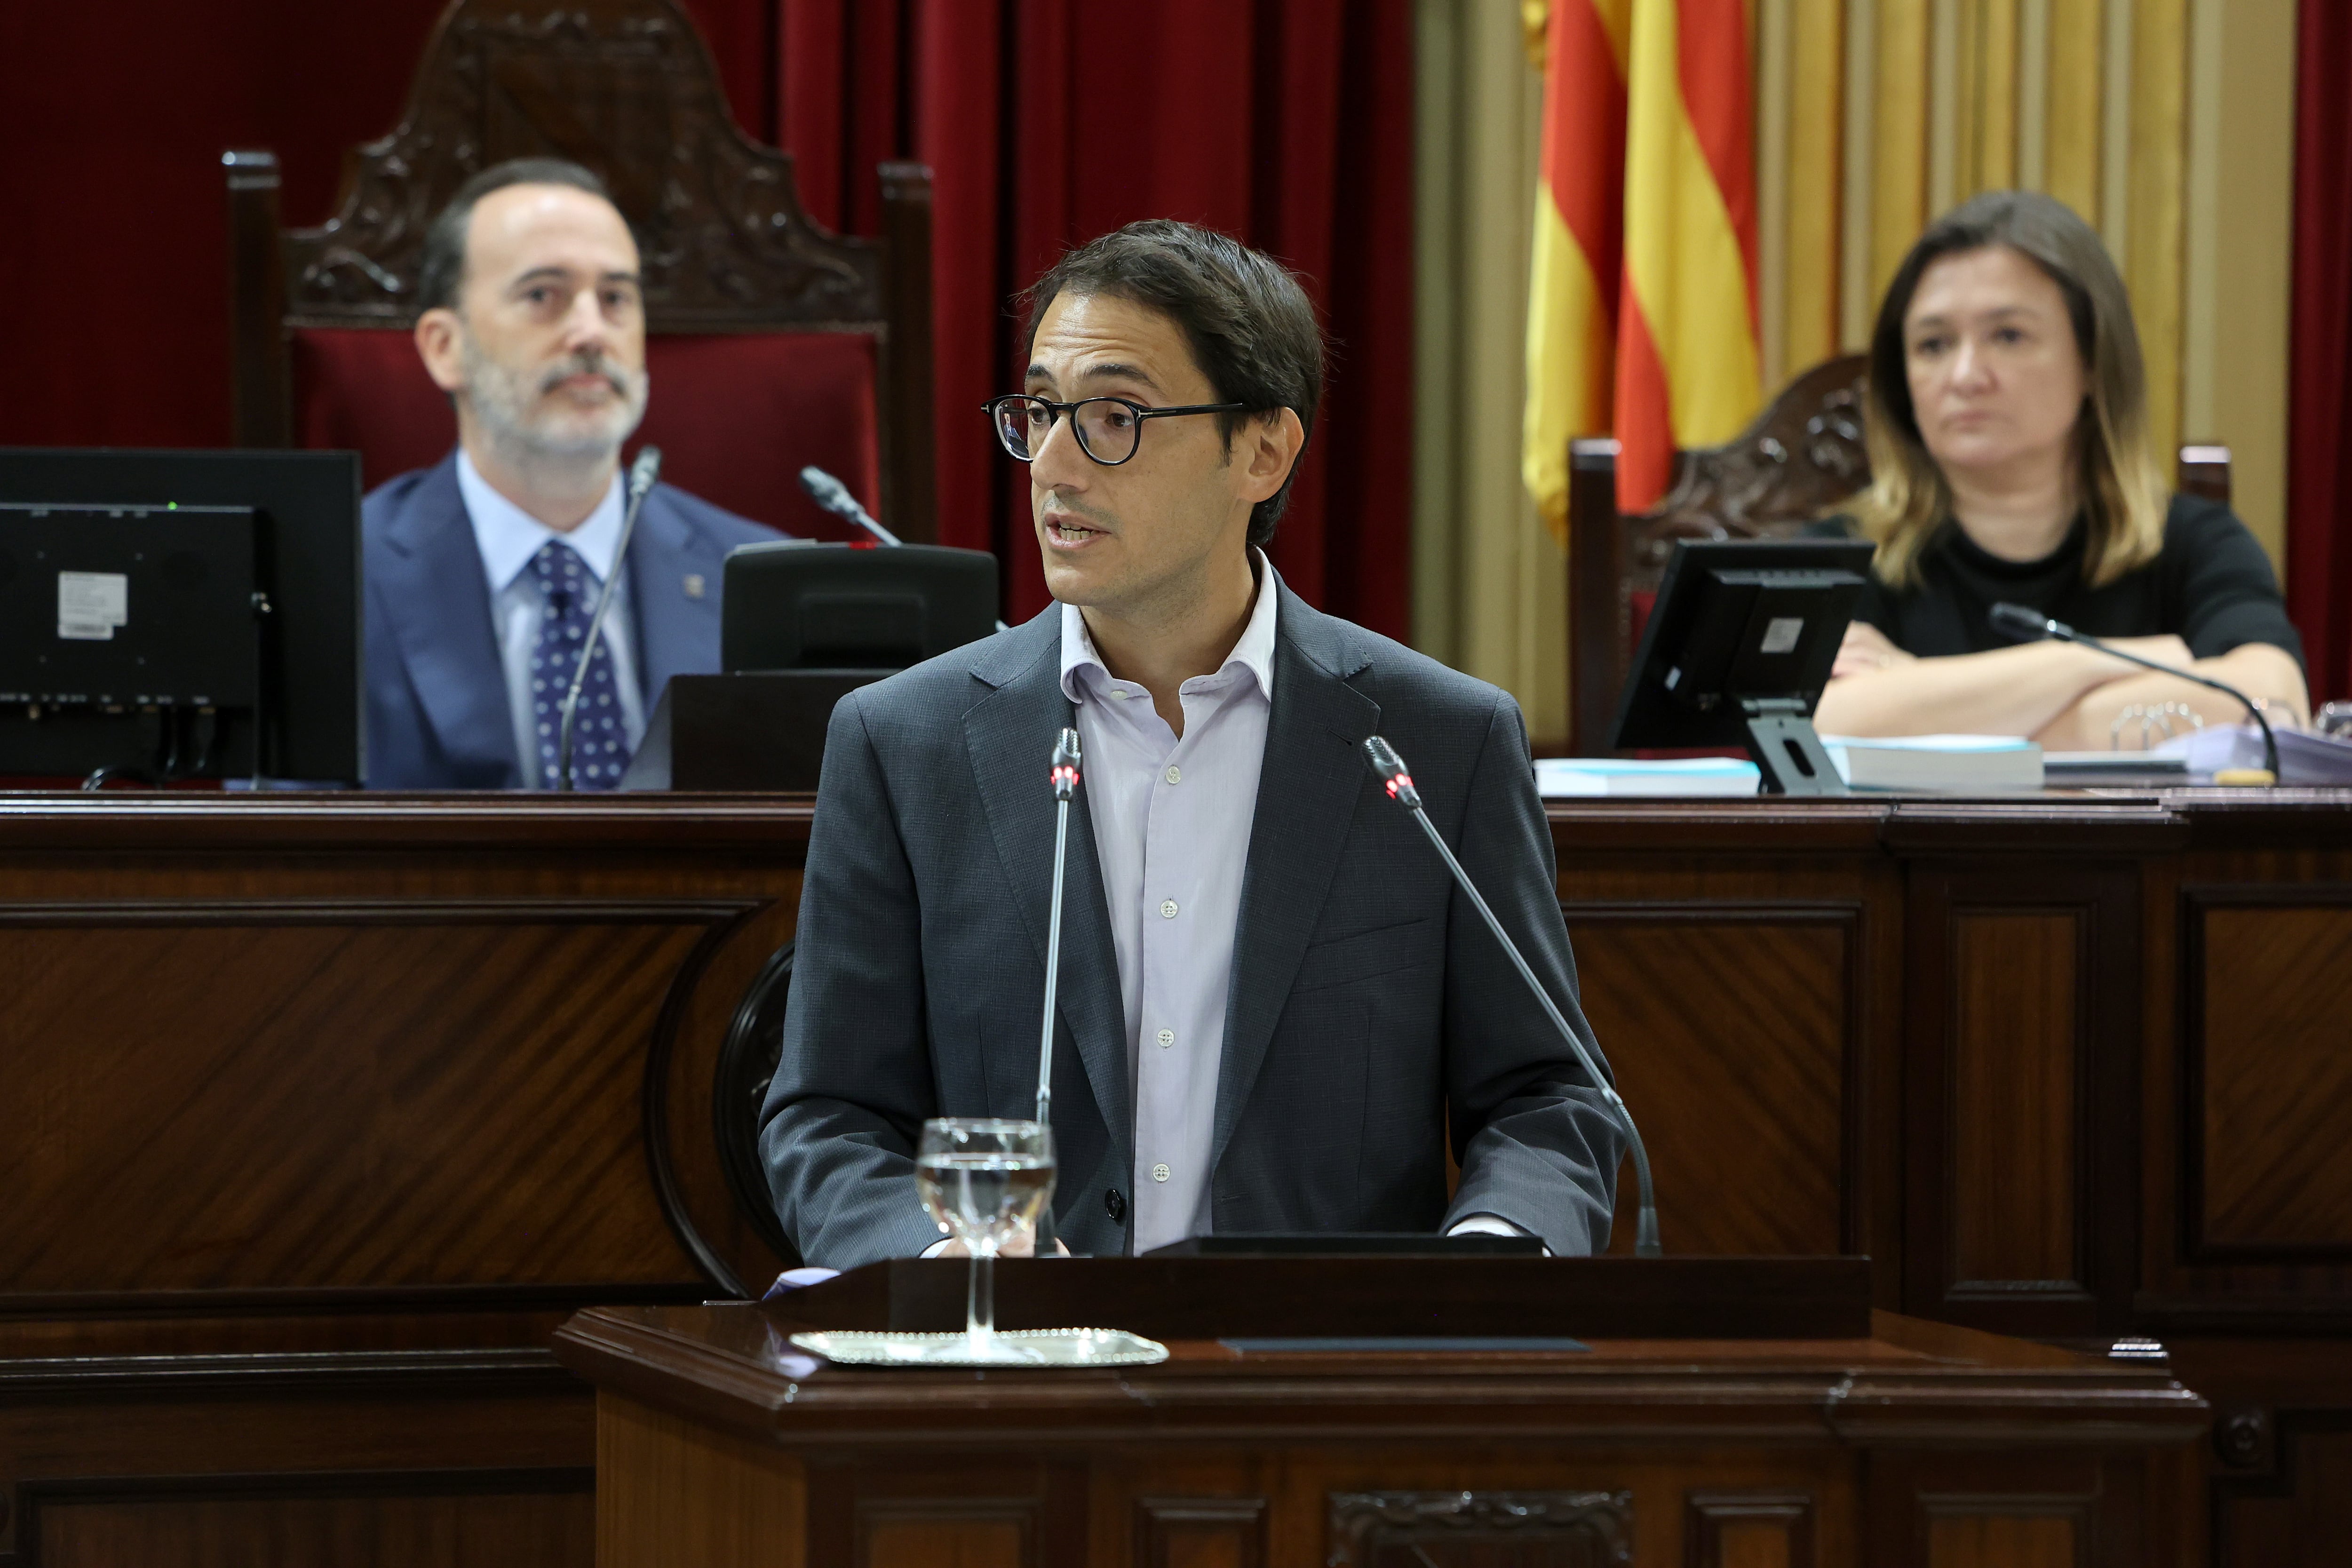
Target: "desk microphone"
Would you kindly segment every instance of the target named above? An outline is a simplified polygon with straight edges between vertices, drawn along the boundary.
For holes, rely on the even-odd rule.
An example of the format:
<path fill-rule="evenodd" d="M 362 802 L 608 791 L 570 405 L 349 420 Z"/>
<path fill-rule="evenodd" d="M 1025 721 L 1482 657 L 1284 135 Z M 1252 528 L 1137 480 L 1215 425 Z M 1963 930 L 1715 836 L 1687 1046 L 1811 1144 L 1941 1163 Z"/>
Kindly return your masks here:
<path fill-rule="evenodd" d="M 2243 705 L 2260 729 L 2264 743 L 2265 765 L 2274 784 L 2280 777 L 2280 764 L 2274 736 L 2267 718 L 2252 700 L 2238 689 L 2188 668 L 2149 659 L 2122 649 L 2024 606 L 2008 602 L 1994 605 L 1989 613 L 1990 625 L 2021 640 L 2053 639 L 2076 643 L 2152 670 L 2170 675 L 2223 693 Z"/>
<path fill-rule="evenodd" d="M 1080 779 L 1081 738 L 1073 727 L 1061 728 L 1051 757 L 1050 785 L 1057 807 L 1038 1081 L 1034 1119 L 1041 1128 L 1049 1127 L 1052 1070 L 1062 934 L 1066 844 L 1070 805 Z M 1036 1226 L 1034 1257 L 1053 1257 L 1056 1243 L 1051 1203 L 1042 1205 Z"/>
<path fill-rule="evenodd" d="M 882 545 L 895 547 L 903 542 L 873 518 L 838 479 L 814 465 L 802 468 L 798 477 L 803 489 L 821 509 L 864 530 Z"/>
<path fill-rule="evenodd" d="M 1639 1195 L 1639 1214 L 1635 1253 L 1641 1257 L 1657 1257 L 1663 1254 L 1654 1187 L 1647 1152 L 1629 1110 L 1580 1038 L 1572 1030 L 1499 921 L 1428 817 L 1402 757 L 1385 739 L 1376 734 L 1364 741 L 1362 750 L 1374 773 L 1382 781 L 1388 794 L 1412 815 L 1451 872 L 1455 882 L 1470 899 L 1559 1033 L 1566 1040 L 1627 1133 L 1635 1165 Z"/>
<path fill-rule="evenodd" d="M 630 468 L 625 492 L 625 508 L 619 540 L 584 637 L 583 650 L 561 710 L 558 790 L 572 792 L 576 710 L 586 676 L 626 561 L 626 553 L 642 505 L 657 479 L 663 458 L 658 447 L 644 447 Z"/>

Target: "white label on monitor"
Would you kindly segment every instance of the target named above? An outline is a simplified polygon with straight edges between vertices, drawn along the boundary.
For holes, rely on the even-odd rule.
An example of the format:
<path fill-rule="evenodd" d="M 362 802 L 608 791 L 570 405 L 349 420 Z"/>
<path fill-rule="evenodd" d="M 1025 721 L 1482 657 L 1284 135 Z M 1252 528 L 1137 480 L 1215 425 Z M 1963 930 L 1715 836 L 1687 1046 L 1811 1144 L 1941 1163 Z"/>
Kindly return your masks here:
<path fill-rule="evenodd" d="M 1786 654 L 1793 650 L 1798 644 L 1804 624 L 1801 617 L 1775 617 L 1769 621 L 1759 647 L 1759 652 L 1768 655 Z"/>
<path fill-rule="evenodd" d="M 111 640 L 117 627 L 127 625 L 129 578 L 123 574 L 59 572 L 58 579 L 58 637 L 67 640 Z"/>

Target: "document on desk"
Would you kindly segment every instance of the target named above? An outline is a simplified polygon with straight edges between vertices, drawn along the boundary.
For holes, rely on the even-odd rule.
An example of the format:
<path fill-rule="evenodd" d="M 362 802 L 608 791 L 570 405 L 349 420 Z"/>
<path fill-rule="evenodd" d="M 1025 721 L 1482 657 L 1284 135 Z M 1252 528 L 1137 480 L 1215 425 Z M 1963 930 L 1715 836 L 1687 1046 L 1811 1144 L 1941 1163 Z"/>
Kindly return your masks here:
<path fill-rule="evenodd" d="M 1706 758 L 1646 761 L 1598 758 L 1541 758 L 1535 763 L 1540 795 L 1546 798 L 1666 796 L 1670 797 L 1753 796 L 1759 791 L 1759 772 L 1753 763 L 1733 758 Z"/>
<path fill-rule="evenodd" d="M 2040 744 L 2019 737 L 1950 733 L 1896 737 L 1822 736 L 1822 743 L 1850 787 L 1858 790 L 1958 792 L 2042 788 L 2044 782 L 2043 753 Z"/>

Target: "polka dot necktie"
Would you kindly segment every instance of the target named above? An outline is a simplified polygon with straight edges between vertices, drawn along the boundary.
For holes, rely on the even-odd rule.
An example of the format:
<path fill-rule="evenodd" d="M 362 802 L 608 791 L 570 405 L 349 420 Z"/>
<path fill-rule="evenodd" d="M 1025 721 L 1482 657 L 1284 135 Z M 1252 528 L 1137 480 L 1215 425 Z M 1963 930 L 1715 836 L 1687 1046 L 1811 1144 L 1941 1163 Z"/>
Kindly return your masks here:
<path fill-rule="evenodd" d="M 546 606 L 531 658 L 531 689 L 542 787 L 558 788 L 562 701 L 569 689 L 602 583 L 569 544 L 551 540 L 533 556 L 530 564 Z M 575 718 L 572 778 L 575 790 L 609 790 L 618 786 L 630 753 L 606 639 L 600 635 L 583 685 Z"/>

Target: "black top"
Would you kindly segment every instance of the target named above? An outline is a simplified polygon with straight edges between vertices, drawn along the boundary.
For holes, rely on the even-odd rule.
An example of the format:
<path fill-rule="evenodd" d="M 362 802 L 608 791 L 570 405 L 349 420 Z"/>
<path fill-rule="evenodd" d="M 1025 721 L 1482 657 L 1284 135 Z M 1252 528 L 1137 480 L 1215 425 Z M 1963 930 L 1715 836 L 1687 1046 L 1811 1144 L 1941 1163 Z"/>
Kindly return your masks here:
<path fill-rule="evenodd" d="M 2302 661 L 2302 642 L 2288 616 L 2267 556 L 2243 523 L 2226 506 L 2203 499 L 2176 494 L 2168 508 L 2162 549 L 2155 560 L 2095 590 L 2082 577 L 2086 525 L 2079 519 L 2057 551 L 2035 562 L 2006 562 L 1981 550 L 1950 520 L 1941 525 L 1916 558 L 1918 582 L 1909 589 L 1892 589 L 1873 574 L 1854 613 L 1910 654 L 1926 657 L 1958 655 L 2011 646 L 2016 640 L 1990 626 L 1988 613 L 1997 602 L 2016 603 L 2097 637 L 2179 635 L 2197 658 L 2215 658 L 2246 643 L 2273 644 Z M 1823 533 L 1858 533 L 1853 519 L 1842 515 L 1818 526 Z"/>

